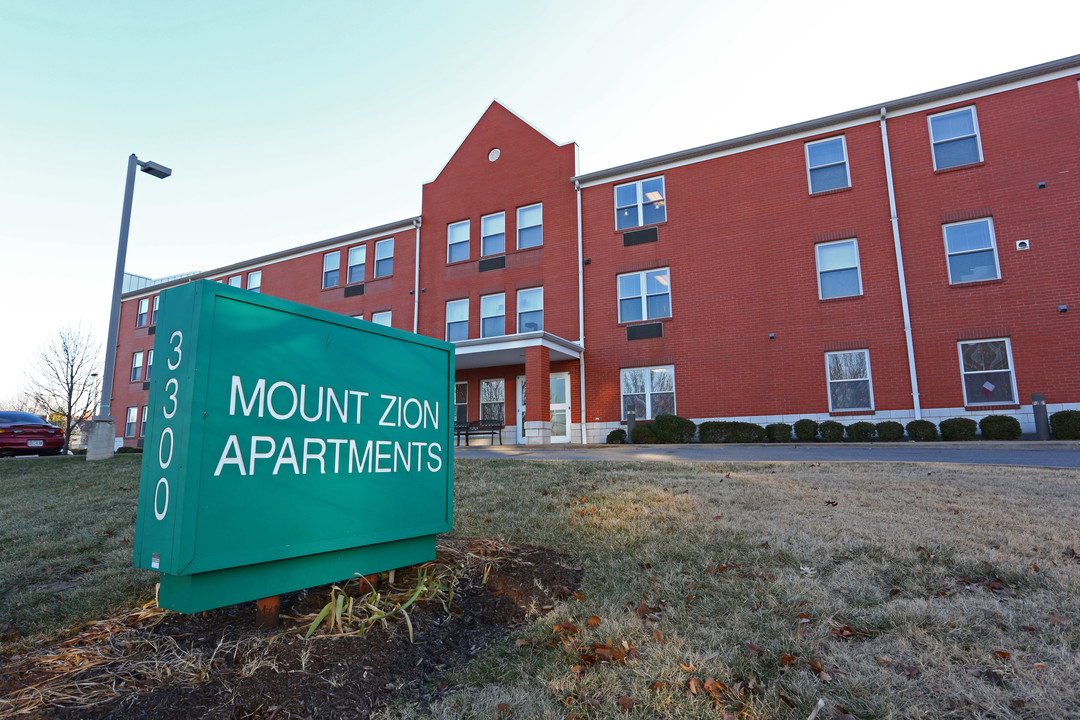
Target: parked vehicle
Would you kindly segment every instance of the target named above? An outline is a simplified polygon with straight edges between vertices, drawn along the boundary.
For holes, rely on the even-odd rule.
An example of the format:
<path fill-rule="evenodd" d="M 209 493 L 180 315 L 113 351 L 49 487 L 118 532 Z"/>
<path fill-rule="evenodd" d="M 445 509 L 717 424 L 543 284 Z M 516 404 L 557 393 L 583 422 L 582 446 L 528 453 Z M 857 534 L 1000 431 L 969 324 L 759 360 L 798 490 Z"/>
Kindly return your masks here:
<path fill-rule="evenodd" d="M 0 457 L 8 457 L 16 455 L 57 455 L 61 453 L 64 445 L 64 437 L 62 429 L 47 422 L 38 416 L 30 413 L 14 411 L 0 411 Z"/>

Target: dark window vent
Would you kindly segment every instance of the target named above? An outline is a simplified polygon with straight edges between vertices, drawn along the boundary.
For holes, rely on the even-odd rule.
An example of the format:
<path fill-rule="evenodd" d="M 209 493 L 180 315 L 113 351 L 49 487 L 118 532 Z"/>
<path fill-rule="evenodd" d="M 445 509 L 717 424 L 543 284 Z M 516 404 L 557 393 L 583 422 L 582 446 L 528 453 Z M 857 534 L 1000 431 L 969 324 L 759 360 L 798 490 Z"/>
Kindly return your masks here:
<path fill-rule="evenodd" d="M 479 260 L 478 267 L 479 272 L 483 272 L 506 268 L 506 255 L 502 256 L 487 258 Z"/>
<path fill-rule="evenodd" d="M 627 326 L 627 341 L 663 337 L 663 323 L 657 322 Z"/>
<path fill-rule="evenodd" d="M 644 229 L 626 232 L 623 235 L 623 241 L 624 247 L 658 241 L 658 229 L 654 227 Z"/>
<path fill-rule="evenodd" d="M 147 382 L 143 382 L 143 390 L 149 390 L 151 385 L 149 381 L 145 381 Z"/>
<path fill-rule="evenodd" d="M 144 439 L 138 439 L 136 442 L 136 447 L 141 448 L 145 447 L 144 446 Z"/>
<path fill-rule="evenodd" d="M 156 325 L 155 325 L 148 327 L 148 335 L 152 335 L 156 334 Z"/>
<path fill-rule="evenodd" d="M 361 283 L 362 284 L 351 285 L 344 287 L 344 297 L 350 297 L 364 295 L 365 293 L 365 285 Z"/>

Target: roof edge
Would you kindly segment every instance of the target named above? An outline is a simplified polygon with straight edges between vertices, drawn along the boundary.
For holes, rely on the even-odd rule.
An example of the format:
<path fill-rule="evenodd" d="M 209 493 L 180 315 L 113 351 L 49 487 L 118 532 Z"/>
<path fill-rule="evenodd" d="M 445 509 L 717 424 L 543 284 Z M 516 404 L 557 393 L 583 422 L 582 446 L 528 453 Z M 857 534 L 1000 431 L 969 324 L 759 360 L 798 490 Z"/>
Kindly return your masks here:
<path fill-rule="evenodd" d="M 883 109 L 894 111 L 1021 81 L 1073 68 L 1080 69 L 1080 54 L 992 76 L 836 114 L 659 156 L 576 176 L 571 181 L 580 184 L 591 183 L 608 177 L 632 174 L 657 166 L 689 161 L 697 157 L 823 128 L 872 116 L 879 117 Z"/>

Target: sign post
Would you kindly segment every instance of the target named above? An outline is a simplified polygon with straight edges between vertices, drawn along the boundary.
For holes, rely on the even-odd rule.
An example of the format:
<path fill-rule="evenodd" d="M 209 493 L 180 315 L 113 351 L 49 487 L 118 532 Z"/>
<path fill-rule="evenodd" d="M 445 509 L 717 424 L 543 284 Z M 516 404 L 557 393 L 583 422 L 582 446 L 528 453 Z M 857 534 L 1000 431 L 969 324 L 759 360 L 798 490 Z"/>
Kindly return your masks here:
<path fill-rule="evenodd" d="M 159 600 L 162 607 L 190 613 L 434 559 L 436 534 L 452 529 L 454 349 L 451 344 L 208 281 L 198 281 L 162 292 L 155 344 L 156 367 L 151 386 L 134 547 L 135 566 L 162 572 Z"/>

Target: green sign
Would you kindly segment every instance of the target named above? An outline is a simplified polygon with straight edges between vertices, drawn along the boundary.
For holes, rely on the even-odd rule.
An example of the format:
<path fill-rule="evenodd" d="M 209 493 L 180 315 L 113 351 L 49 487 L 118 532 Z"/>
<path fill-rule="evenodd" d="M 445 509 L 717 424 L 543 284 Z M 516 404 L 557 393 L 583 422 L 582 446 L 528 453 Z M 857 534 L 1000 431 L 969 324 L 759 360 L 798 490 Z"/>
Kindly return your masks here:
<path fill-rule="evenodd" d="M 451 344 L 208 281 L 198 281 L 162 292 L 158 317 L 134 548 L 135 566 L 162 572 L 159 604 L 183 612 L 195 612 L 434 559 L 436 534 L 452 528 L 454 350 Z"/>

